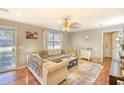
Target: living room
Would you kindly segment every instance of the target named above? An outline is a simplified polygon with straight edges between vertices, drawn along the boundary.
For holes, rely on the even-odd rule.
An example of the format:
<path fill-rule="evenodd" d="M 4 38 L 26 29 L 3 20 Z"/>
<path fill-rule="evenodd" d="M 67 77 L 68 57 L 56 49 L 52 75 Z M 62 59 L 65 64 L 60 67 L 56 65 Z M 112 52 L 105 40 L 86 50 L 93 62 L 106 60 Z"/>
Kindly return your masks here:
<path fill-rule="evenodd" d="M 124 9 L 113 9 L 109 8 L 105 9 L 95 8 L 62 8 L 64 9 L 56 8 L 29 8 L 31 9 L 25 8 L 0 8 L 0 34 L 1 38 L 0 45 L 0 76 L 0 85 L 32 85 L 36 84 L 47 85 L 95 85 L 100 84 L 98 85 L 124 84 L 123 78 L 118 80 L 117 77 L 113 76 L 113 70 L 115 73 L 115 69 L 111 70 L 110 65 L 112 68 L 112 61 L 116 59 L 116 62 L 121 62 L 119 52 L 121 46 L 118 42 L 122 41 L 124 28 L 123 30 Z M 113 47 L 109 47 L 109 43 L 104 45 L 106 39 L 104 39 L 104 33 L 110 33 L 113 32 L 117 32 L 117 34 L 114 38 L 112 42 Z M 110 48 L 112 53 L 112 56 L 103 56 L 109 54 Z M 123 69 L 121 75 L 124 75 Z M 112 80 L 116 78 L 116 81 L 112 81 Z"/>

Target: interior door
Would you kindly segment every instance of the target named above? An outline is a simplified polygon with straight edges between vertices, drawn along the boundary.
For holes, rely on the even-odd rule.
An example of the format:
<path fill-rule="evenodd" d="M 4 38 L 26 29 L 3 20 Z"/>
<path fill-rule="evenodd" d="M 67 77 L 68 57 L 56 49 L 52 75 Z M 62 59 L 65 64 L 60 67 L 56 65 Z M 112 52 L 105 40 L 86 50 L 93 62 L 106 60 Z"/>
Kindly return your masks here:
<path fill-rule="evenodd" d="M 112 57 L 112 33 L 105 33 L 104 36 L 104 42 L 103 46 L 104 52 L 104 57 Z"/>

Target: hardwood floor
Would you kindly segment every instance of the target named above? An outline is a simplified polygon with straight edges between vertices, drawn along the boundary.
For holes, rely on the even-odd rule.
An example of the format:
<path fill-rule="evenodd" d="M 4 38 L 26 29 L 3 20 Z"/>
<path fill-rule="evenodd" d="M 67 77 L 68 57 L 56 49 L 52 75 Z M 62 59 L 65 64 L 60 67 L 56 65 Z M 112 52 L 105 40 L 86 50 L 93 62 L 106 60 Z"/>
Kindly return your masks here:
<path fill-rule="evenodd" d="M 103 69 L 100 74 L 96 80 L 94 84 L 97 85 L 109 85 L 109 71 L 112 59 L 108 58 L 105 58 L 103 62 L 104 67 L 103 68 Z"/>
<path fill-rule="evenodd" d="M 27 68 L 23 68 L 25 69 L 21 69 L 16 71 L 12 71 L 4 73 L 1 73 L 0 76 L 0 86 L 1 84 L 4 85 L 38 85 L 39 83 L 34 77 L 31 73 Z"/>
<path fill-rule="evenodd" d="M 21 69 L 16 71 L 12 71 L 4 73 L 1 73 L 0 76 L 0 85 L 39 85 L 39 82 L 38 82 L 27 68 L 23 68 L 25 69 Z M 105 59 L 103 63 L 104 66 L 103 69 L 100 74 L 96 80 L 94 84 L 97 85 L 105 85 L 109 84 L 109 70 L 111 62 L 111 60 L 109 59 Z"/>
<path fill-rule="evenodd" d="M 0 62 L 0 73 L 3 72 L 9 71 L 15 68 L 15 62 L 9 62 L 3 63 L 5 62 Z"/>

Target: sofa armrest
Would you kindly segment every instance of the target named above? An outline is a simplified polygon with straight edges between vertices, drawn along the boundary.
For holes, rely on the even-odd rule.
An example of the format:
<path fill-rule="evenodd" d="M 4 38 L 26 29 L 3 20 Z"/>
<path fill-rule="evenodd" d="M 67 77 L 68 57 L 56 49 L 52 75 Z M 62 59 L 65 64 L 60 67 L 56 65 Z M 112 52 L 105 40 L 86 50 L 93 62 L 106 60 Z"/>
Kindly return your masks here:
<path fill-rule="evenodd" d="M 28 67 L 29 67 L 36 73 L 37 73 L 38 76 L 42 76 L 42 64 L 43 66 L 42 60 L 39 56 L 34 54 L 30 54 L 29 56 L 28 54 Z"/>
<path fill-rule="evenodd" d="M 60 69 L 64 67 L 67 67 L 68 63 L 67 61 L 63 61 L 59 63 L 51 62 L 53 61 L 49 61 L 43 64 L 43 69 L 45 70 L 46 74 L 53 72 L 56 70 Z"/>
<path fill-rule="evenodd" d="M 42 77 L 45 85 L 46 84 L 57 84 L 61 82 L 59 81 L 63 81 L 61 80 L 65 79 L 67 72 L 67 62 L 65 61 L 58 63 L 56 63 L 49 61 L 45 64 L 43 64 L 43 70 Z M 59 78 L 56 78 L 57 77 Z M 58 80 L 55 80 L 56 79 Z"/>
<path fill-rule="evenodd" d="M 55 71 L 64 67 L 67 67 L 67 62 L 65 61 L 59 63 L 55 63 L 52 65 L 47 66 L 48 73 L 51 73 Z"/>

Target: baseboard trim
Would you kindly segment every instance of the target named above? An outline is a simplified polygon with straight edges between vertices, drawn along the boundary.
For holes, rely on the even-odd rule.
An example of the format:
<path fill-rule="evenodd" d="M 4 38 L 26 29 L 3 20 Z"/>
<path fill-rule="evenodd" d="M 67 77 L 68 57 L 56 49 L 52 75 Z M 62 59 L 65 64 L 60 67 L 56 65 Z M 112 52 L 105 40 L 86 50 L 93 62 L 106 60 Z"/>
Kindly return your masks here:
<path fill-rule="evenodd" d="M 27 67 L 27 65 L 23 66 L 21 66 L 16 68 L 15 70 L 17 70 L 22 69 Z"/>

